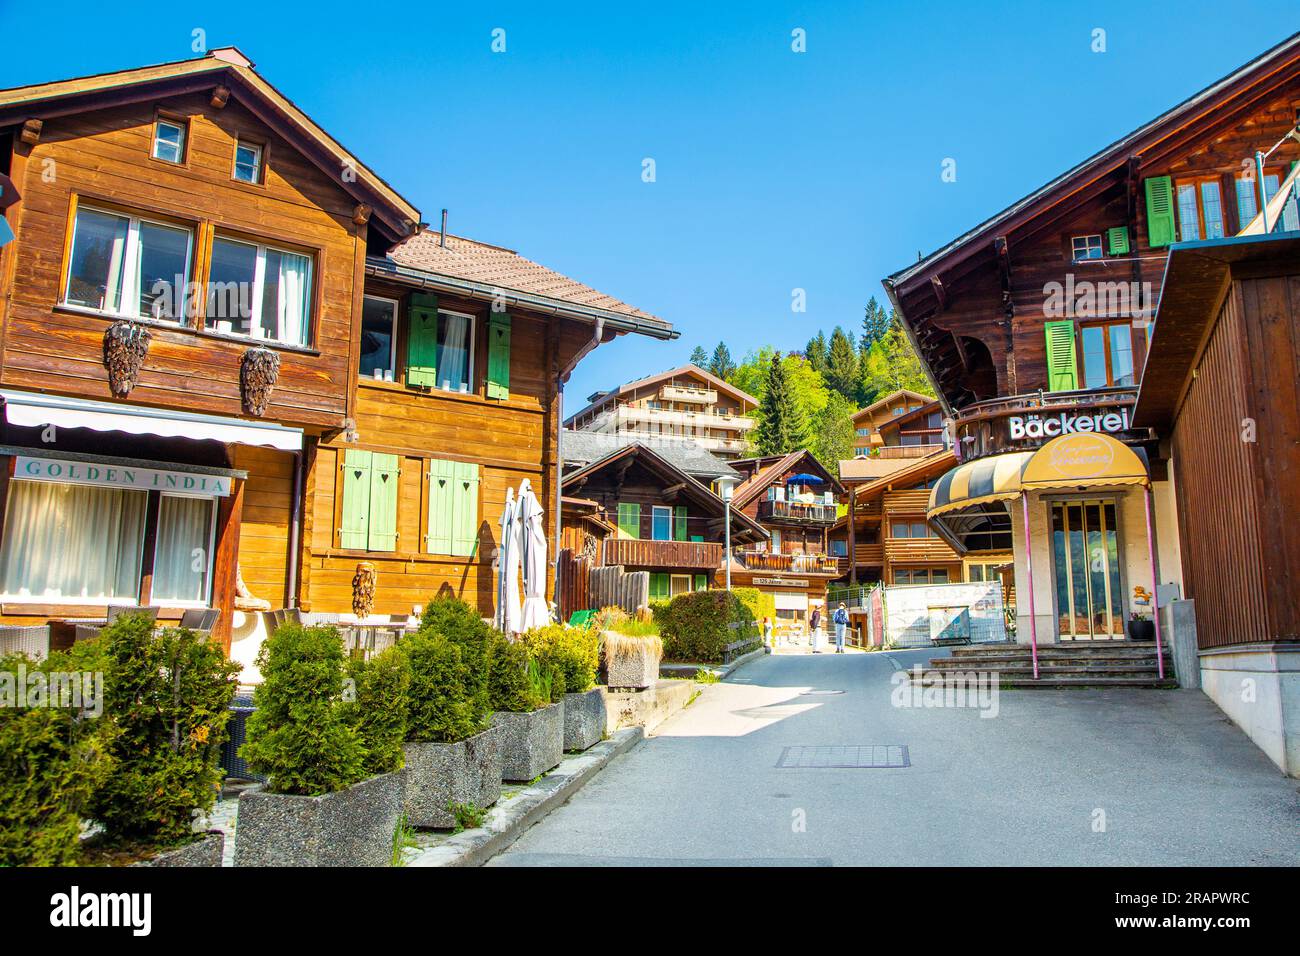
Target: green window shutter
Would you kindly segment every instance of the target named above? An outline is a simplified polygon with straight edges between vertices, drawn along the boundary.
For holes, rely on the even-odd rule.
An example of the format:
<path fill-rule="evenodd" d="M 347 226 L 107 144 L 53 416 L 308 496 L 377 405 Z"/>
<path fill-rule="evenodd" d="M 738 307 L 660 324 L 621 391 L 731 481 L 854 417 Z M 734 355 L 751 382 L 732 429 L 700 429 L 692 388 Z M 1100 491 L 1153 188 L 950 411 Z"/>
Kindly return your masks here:
<path fill-rule="evenodd" d="M 478 541 L 479 488 L 480 483 L 479 466 L 473 463 L 453 462 L 452 466 L 451 523 L 451 555 L 471 557 L 475 552 Z"/>
<path fill-rule="evenodd" d="M 1076 349 L 1073 320 L 1045 322 L 1046 347 L 1048 371 L 1048 392 L 1077 390 Z"/>
<path fill-rule="evenodd" d="M 690 541 L 693 542 L 701 543 L 704 541 L 704 537 L 701 535 L 690 535 Z"/>
<path fill-rule="evenodd" d="M 687 507 L 678 505 L 674 509 L 674 540 L 679 541 L 687 541 Z"/>
<path fill-rule="evenodd" d="M 708 574 L 696 574 L 694 581 L 694 589 L 697 591 L 707 590 L 708 586 Z"/>
<path fill-rule="evenodd" d="M 372 459 L 372 452 L 349 448 L 344 454 L 344 462 L 342 470 L 342 506 L 339 533 L 339 547 L 346 549 L 366 550 L 368 546 Z"/>
<path fill-rule="evenodd" d="M 640 504 L 621 502 L 618 505 L 618 527 L 621 532 L 634 539 L 640 539 Z"/>
<path fill-rule="evenodd" d="M 1128 231 L 1126 227 L 1113 227 L 1106 231 L 1109 255 L 1124 255 L 1130 252 Z"/>
<path fill-rule="evenodd" d="M 425 294 L 413 294 L 411 299 L 408 341 L 406 380 L 408 386 L 436 387 L 437 334 L 438 316 L 436 296 Z"/>
<path fill-rule="evenodd" d="M 1153 248 L 1166 247 L 1176 239 L 1173 185 L 1171 177 L 1166 176 L 1148 178 L 1145 182 L 1148 237 L 1149 245 Z"/>
<path fill-rule="evenodd" d="M 507 313 L 491 312 L 488 331 L 488 360 L 486 394 L 488 398 L 505 399 L 509 397 L 510 367 L 511 319 Z"/>
<path fill-rule="evenodd" d="M 400 469 L 398 455 L 373 453 L 371 459 L 369 495 L 369 522 L 366 548 L 371 551 L 395 551 L 397 540 L 397 519 Z"/>
<path fill-rule="evenodd" d="M 666 572 L 650 573 L 649 600 L 654 601 L 670 600 L 671 594 L 670 575 Z"/>
<path fill-rule="evenodd" d="M 453 554 L 453 504 L 457 462 L 434 459 L 428 462 L 428 503 L 426 551 L 433 554 Z"/>

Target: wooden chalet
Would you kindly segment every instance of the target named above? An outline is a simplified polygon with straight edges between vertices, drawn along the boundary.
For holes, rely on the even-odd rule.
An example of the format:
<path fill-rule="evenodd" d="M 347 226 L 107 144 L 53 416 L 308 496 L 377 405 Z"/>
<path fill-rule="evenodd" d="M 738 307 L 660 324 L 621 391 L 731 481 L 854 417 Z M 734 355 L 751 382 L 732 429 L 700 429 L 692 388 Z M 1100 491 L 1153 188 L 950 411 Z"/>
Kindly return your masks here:
<path fill-rule="evenodd" d="M 240 51 L 226 47 L 196 59 L 0 91 L 0 168 L 18 195 L 5 214 L 17 238 L 0 249 L 0 381 L 5 433 L 0 455 L 0 613 L 5 623 L 32 625 L 104 616 L 111 605 L 157 606 L 162 621 L 208 606 L 220 611 L 214 632 L 240 660 L 251 660 L 261 629 L 256 609 L 290 607 L 333 614 L 351 612 L 352 578 L 363 560 L 378 568 L 376 614 L 406 613 L 437 592 L 462 595 L 490 615 L 496 529 L 506 486 L 529 480 L 546 506 L 548 534 L 558 536 L 558 444 L 564 381 L 582 355 L 620 334 L 675 337 L 668 324 L 504 249 L 423 227 L 418 210 L 260 76 Z"/>
<path fill-rule="evenodd" d="M 700 459 L 709 454 L 695 447 L 614 443 L 605 453 L 584 462 L 581 450 L 589 449 L 591 436 L 565 435 L 577 447 L 574 454 L 566 451 L 566 472 L 564 478 L 563 545 L 574 553 L 588 556 L 594 566 L 621 566 L 628 571 L 647 571 L 650 575 L 650 601 L 666 600 L 681 593 L 707 589 L 723 562 L 727 506 L 704 482 L 734 473 L 718 459 L 701 475 Z M 733 547 L 752 548 L 767 540 L 767 533 L 755 520 L 741 512 L 731 511 Z"/>
<path fill-rule="evenodd" d="M 943 420 L 942 407 L 933 397 L 909 390 L 898 390 L 875 401 L 852 416 L 855 435 L 854 456 L 874 456 L 887 460 L 926 456 L 942 445 Z"/>
<path fill-rule="evenodd" d="M 1259 214 L 1260 194 L 1277 195 L 1300 154 L 1300 143 L 1285 139 L 1300 117 L 1300 34 L 1281 44 L 1108 147 L 924 259 L 883 280 L 902 323 L 920 355 L 952 426 L 957 463 L 933 488 L 927 516 L 934 529 L 962 556 L 993 535 L 1011 538 L 1015 559 L 1019 642 L 1115 642 L 1127 639 L 1135 617 L 1151 616 L 1158 585 L 1181 585 L 1168 448 L 1132 416 L 1157 304 L 1171 243 L 1231 237 Z M 1279 220 L 1300 227 L 1293 199 L 1279 213 Z M 1256 151 L 1269 151 L 1258 177 L 1253 161 Z"/>
<path fill-rule="evenodd" d="M 733 492 L 732 507 L 757 522 L 767 532 L 768 541 L 734 547 L 730 556 L 732 586 L 751 586 L 771 595 L 775 599 L 778 629 L 787 630 L 806 628 L 809 613 L 815 607 L 824 607 L 827 583 L 840 575 L 838 561 L 828 553 L 828 532 L 837 519 L 838 503 L 844 490 L 839 480 L 827 470 L 805 449 L 786 454 L 734 460 L 728 463 L 744 477 Z"/>

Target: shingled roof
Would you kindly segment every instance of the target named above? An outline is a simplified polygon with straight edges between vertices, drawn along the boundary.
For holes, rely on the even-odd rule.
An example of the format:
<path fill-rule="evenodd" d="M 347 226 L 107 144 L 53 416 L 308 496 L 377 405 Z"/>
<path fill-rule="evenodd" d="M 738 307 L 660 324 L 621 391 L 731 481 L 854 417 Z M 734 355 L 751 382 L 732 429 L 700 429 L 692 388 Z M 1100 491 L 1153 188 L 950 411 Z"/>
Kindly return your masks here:
<path fill-rule="evenodd" d="M 639 444 L 652 450 L 679 470 L 697 479 L 711 481 L 719 477 L 738 477 L 738 473 L 723 461 L 698 443 L 685 439 L 650 439 L 586 431 L 564 430 L 562 437 L 561 448 L 566 467 L 582 467 L 606 457 L 614 451 L 633 444 Z"/>

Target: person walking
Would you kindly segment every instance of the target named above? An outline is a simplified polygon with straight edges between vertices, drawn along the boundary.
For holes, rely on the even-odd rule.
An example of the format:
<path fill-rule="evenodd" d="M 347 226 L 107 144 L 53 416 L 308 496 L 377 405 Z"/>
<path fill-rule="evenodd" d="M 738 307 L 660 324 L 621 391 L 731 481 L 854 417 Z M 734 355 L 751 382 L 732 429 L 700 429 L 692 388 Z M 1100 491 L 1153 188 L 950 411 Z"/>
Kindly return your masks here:
<path fill-rule="evenodd" d="M 837 654 L 844 652 L 844 644 L 846 628 L 849 622 L 849 616 L 845 604 L 841 602 L 835 612 L 833 618 L 835 629 L 836 651 Z"/>
<path fill-rule="evenodd" d="M 765 643 L 770 648 L 775 649 L 775 644 L 773 638 L 773 625 L 770 617 L 766 616 L 763 619 L 762 625 Z"/>
<path fill-rule="evenodd" d="M 816 654 L 819 653 L 819 644 L 821 621 L 821 611 L 820 607 L 814 607 L 811 613 L 809 621 L 810 630 L 811 634 L 810 638 L 812 653 Z"/>

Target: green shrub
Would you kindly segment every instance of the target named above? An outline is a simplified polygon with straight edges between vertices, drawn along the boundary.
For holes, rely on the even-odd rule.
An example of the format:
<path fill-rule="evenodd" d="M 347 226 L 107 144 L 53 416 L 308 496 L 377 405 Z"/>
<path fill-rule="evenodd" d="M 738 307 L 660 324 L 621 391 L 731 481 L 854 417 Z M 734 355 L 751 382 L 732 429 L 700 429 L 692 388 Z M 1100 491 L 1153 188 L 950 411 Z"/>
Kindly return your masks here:
<path fill-rule="evenodd" d="M 369 660 L 355 658 L 348 661 L 347 672 L 355 687 L 354 700 L 343 704 L 344 719 L 360 738 L 364 751 L 363 766 L 367 775 L 376 775 L 400 770 L 404 764 L 402 745 L 407 737 L 412 676 L 410 664 L 403 648 L 394 645 Z"/>
<path fill-rule="evenodd" d="M 577 693 L 591 689 L 595 684 L 599 658 L 600 632 L 593 628 L 570 628 L 561 624 L 550 624 L 524 634 L 522 640 L 530 654 L 540 661 L 557 668 L 562 675 L 566 693 Z"/>
<path fill-rule="evenodd" d="M 476 718 L 485 722 L 491 709 L 489 698 L 489 656 L 493 641 L 494 631 L 468 603 L 454 597 L 442 596 L 426 603 L 419 631 L 442 635 L 460 648 L 462 662 L 465 668 L 466 691 L 473 706 Z"/>
<path fill-rule="evenodd" d="M 17 706 L 20 678 L 24 687 L 24 698 L 31 675 L 81 670 L 67 655 L 55 654 L 40 663 L 21 655 L 0 658 L 0 866 L 64 866 L 78 863 L 81 822 L 95 793 L 114 769 L 109 749 L 116 728 L 111 719 L 91 716 L 76 709 L 41 706 Z M 87 673 L 103 672 L 92 664 Z"/>
<path fill-rule="evenodd" d="M 765 617 L 775 622 L 776 612 L 774 596 L 751 587 L 734 587 L 731 592 L 749 611 L 751 618 L 756 622 L 761 622 Z"/>
<path fill-rule="evenodd" d="M 488 710 L 469 693 L 468 668 L 464 662 L 463 648 L 446 637 L 423 628 L 419 632 L 404 639 L 402 643 L 410 660 L 411 674 L 410 711 L 407 738 L 412 741 L 450 743 L 466 739 L 482 731 L 487 725 Z"/>
<path fill-rule="evenodd" d="M 142 614 L 122 615 L 103 629 L 97 641 L 103 654 L 105 714 L 114 721 L 119 731 L 109 749 L 117 764 L 90 804 L 91 816 L 104 826 L 106 842 L 166 846 L 185 841 L 192 833 L 193 810 L 210 811 L 222 777 L 220 752 L 241 665 L 227 659 L 221 646 L 187 628 L 155 629 L 155 622 Z"/>
<path fill-rule="evenodd" d="M 247 741 L 239 751 L 252 770 L 269 776 L 269 790 L 283 794 L 316 795 L 342 790 L 367 778 L 364 747 L 357 731 L 347 724 L 341 698 L 344 678 L 342 640 L 336 628 L 284 624 L 265 641 L 256 659 L 264 680 L 253 696 L 256 709 L 247 721 Z"/>
<path fill-rule="evenodd" d="M 751 612 L 744 602 L 735 595 L 724 590 L 709 590 L 678 595 L 667 604 L 656 607 L 654 611 L 664 646 L 664 655 L 667 660 L 694 662 L 720 662 L 726 646 L 742 639 L 755 636 L 758 630 Z"/>
<path fill-rule="evenodd" d="M 522 642 L 512 642 L 504 635 L 498 634 L 494 637 L 490 657 L 490 697 L 492 709 L 513 712 L 529 712 L 544 706 L 548 699 L 534 681 L 530 681 L 529 671 L 530 655 Z"/>

